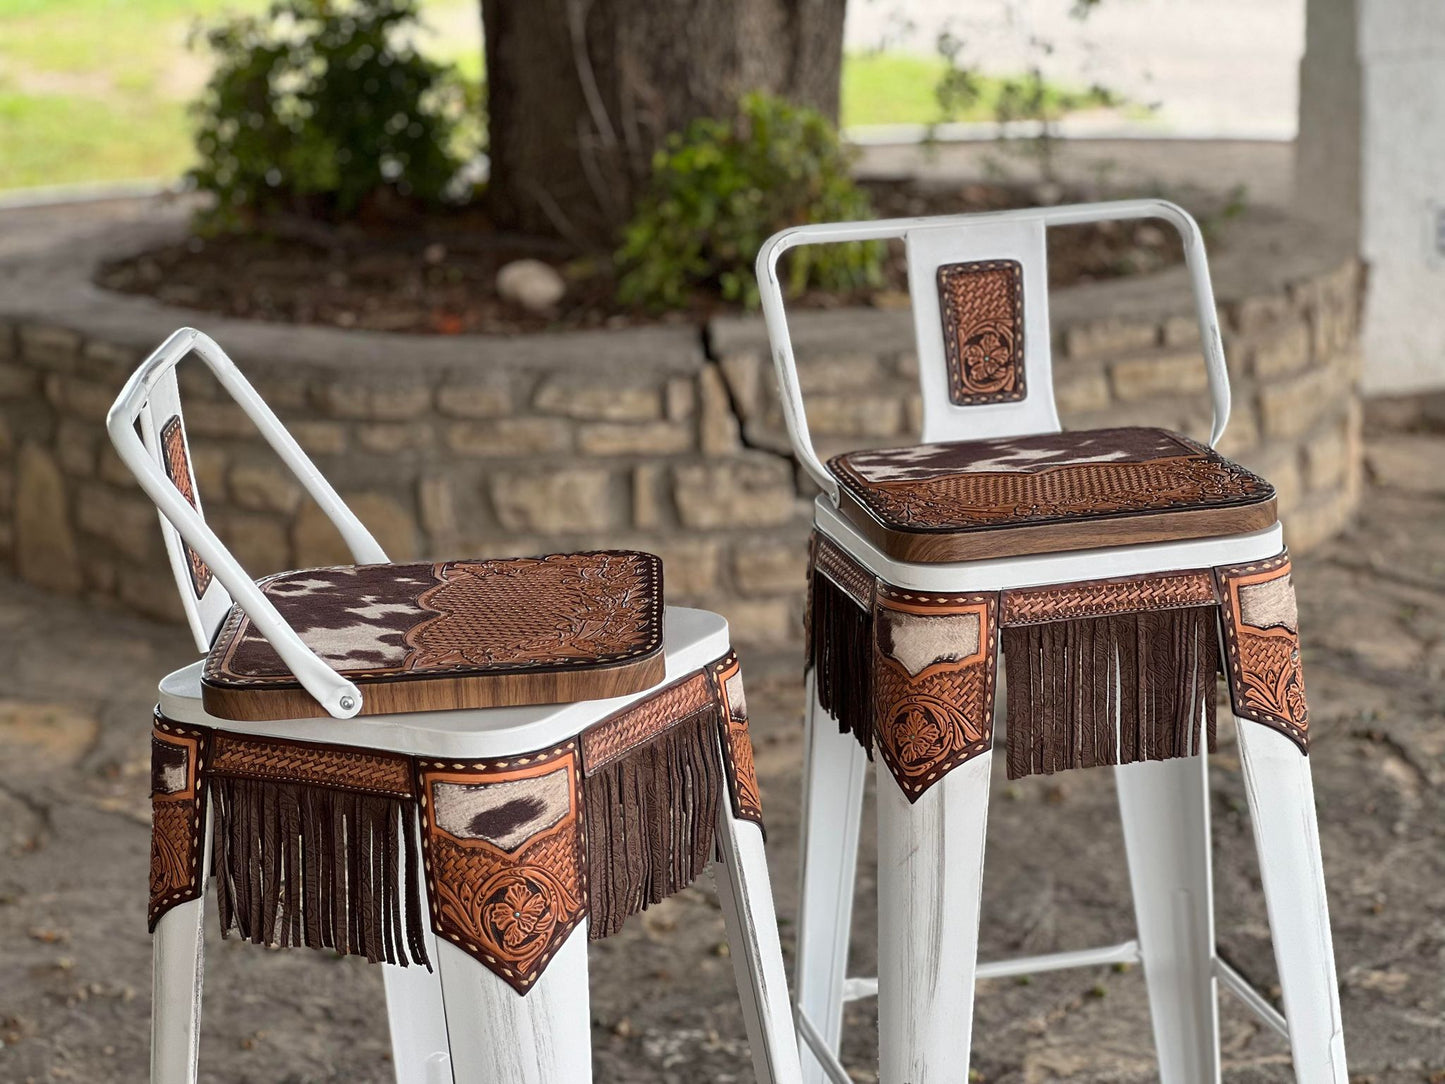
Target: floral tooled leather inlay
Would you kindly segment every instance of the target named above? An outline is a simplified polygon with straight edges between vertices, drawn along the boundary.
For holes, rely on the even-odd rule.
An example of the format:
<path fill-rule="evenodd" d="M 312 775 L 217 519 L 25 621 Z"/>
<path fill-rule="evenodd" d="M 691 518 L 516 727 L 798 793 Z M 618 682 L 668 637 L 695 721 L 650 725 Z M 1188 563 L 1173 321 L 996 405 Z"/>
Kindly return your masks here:
<path fill-rule="evenodd" d="M 464 762 L 418 761 L 422 796 L 423 844 L 433 930 L 463 949 L 524 995 L 531 988 L 568 935 L 586 917 L 587 883 L 581 804 L 581 774 L 577 741 L 571 741 L 541 753 L 504 760 Z"/>
<path fill-rule="evenodd" d="M 199 509 L 183 424 L 179 415 L 174 415 L 165 423 L 160 432 L 162 463 L 167 477 L 189 504 Z M 185 554 L 196 599 L 202 599 L 214 576 L 205 561 L 187 543 L 181 542 Z"/>
<path fill-rule="evenodd" d="M 1309 717 L 1302 672 L 1290 559 L 1286 552 L 1270 560 L 1216 570 L 1223 600 L 1223 628 L 1228 661 L 1227 674 L 1234 714 L 1281 731 L 1307 753 Z"/>
<path fill-rule="evenodd" d="M 937 280 L 952 403 L 965 405 L 1022 400 L 1026 395 L 1023 346 L 1022 264 L 1012 259 L 948 264 L 938 267 Z"/>
<path fill-rule="evenodd" d="M 730 653 L 712 666 L 722 710 L 723 750 L 727 768 L 734 816 L 762 824 L 762 809 L 753 748 L 750 737 L 746 702 L 739 661 L 735 652 Z"/>
<path fill-rule="evenodd" d="M 152 738 L 152 826 L 150 860 L 148 922 L 152 931 L 160 917 L 176 904 L 200 898 L 202 891 L 202 847 L 204 816 L 204 794 L 199 782 L 205 754 L 204 732 L 176 726 L 157 713 Z"/>
<path fill-rule="evenodd" d="M 894 778 L 910 801 L 915 801 L 951 769 L 990 749 L 997 649 L 997 597 L 993 595 L 937 595 L 906 591 L 880 585 L 874 613 L 875 725 L 877 745 Z"/>
<path fill-rule="evenodd" d="M 880 522 L 896 530 L 949 532 L 992 527 L 1026 526 L 1091 517 L 1221 507 L 1266 500 L 1275 494 L 1269 483 L 1204 446 L 1176 434 L 1150 429 L 1117 429 L 950 443 L 849 453 L 832 458 L 828 466 L 849 494 Z"/>

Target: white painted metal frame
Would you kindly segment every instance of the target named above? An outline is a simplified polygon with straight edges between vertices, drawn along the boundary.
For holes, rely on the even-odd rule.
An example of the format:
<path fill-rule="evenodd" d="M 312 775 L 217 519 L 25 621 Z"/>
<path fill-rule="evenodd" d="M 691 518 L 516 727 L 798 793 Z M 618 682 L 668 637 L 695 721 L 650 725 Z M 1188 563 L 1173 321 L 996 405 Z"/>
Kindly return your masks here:
<path fill-rule="evenodd" d="M 879 978 L 845 977 L 865 757 L 853 737 L 838 734 L 809 681 L 796 1008 L 799 1035 L 813 1056 L 803 1062 L 807 1083 L 849 1081 L 837 1056 L 845 1001 L 878 994 L 880 1084 L 960 1080 L 968 1058 L 975 979 L 1130 961 L 1141 962 L 1147 979 L 1156 1049 L 1164 1084 L 1208 1084 L 1219 1079 L 1217 986 L 1237 994 L 1268 1026 L 1288 1036 L 1299 1079 L 1344 1084 L 1347 1077 L 1308 763 L 1285 737 L 1252 723 L 1239 726 L 1239 737 L 1289 1023 L 1215 953 L 1206 757 L 1120 766 L 1115 770 L 1138 928 L 1138 939 L 1118 945 L 978 964 L 976 951 L 989 776 L 988 757 L 965 763 L 910 805 L 882 767 L 878 781 Z M 1272 557 L 1284 547 L 1279 525 L 1246 535 L 953 563 L 915 564 L 892 560 L 860 534 L 839 510 L 839 488 L 812 448 L 776 265 L 784 251 L 803 244 L 902 239 L 906 247 L 922 390 L 924 443 L 1058 431 L 1052 388 L 1044 238 L 1047 226 L 1151 216 L 1168 221 L 1181 235 L 1199 323 L 1213 409 L 1211 445 L 1222 437 L 1230 412 L 1229 383 L 1202 235 L 1187 211 L 1161 200 L 1141 200 L 971 215 L 803 226 L 776 234 L 760 250 L 757 273 L 787 428 L 796 456 L 824 492 L 815 503 L 816 527 L 877 576 L 899 588 L 945 592 L 981 592 L 1240 563 Z M 1025 398 L 1017 403 L 957 406 L 950 401 L 935 274 L 942 263 L 1017 258 L 1023 269 Z"/>
<path fill-rule="evenodd" d="M 360 692 L 305 646 L 161 468 L 160 425 L 181 412 L 174 366 L 191 352 L 201 357 L 339 529 L 358 562 L 386 562 L 384 552 L 217 345 L 200 332 L 185 328 L 169 338 L 129 379 L 107 417 L 108 429 L 120 455 L 159 509 L 177 581 L 199 648 L 205 652 L 233 597 L 334 720 L 322 729 L 314 719 L 243 721 L 210 717 L 201 700 L 202 659 L 165 677 L 158 688 L 161 712 L 175 722 L 246 734 L 362 747 L 440 759 L 485 759 L 512 756 L 557 744 L 725 654 L 731 645 L 725 620 L 710 612 L 669 608 L 665 616 L 665 677 L 658 687 L 627 696 L 565 704 L 359 717 Z M 397 1084 L 584 1084 L 592 1078 L 585 922 L 574 930 L 525 998 L 461 950 L 436 938 L 427 922 L 423 934 L 434 974 L 419 967 L 383 966 Z M 716 830 L 716 877 L 757 1078 L 766 1084 L 801 1084 L 800 1066 L 761 832 L 755 823 L 735 819 L 724 779 Z M 153 948 L 152 1084 L 193 1084 L 197 1080 L 204 941 L 204 897 L 172 908 L 157 923 Z M 190 544 L 210 566 L 218 581 L 197 601 L 181 541 Z M 202 885 L 209 883 L 210 838 L 203 852 Z M 424 899 L 406 898 L 404 909 L 425 908 Z"/>
<path fill-rule="evenodd" d="M 159 433 L 169 416 L 182 416 L 174 367 L 190 354 L 202 360 L 340 532 L 358 563 L 385 563 L 386 557 L 380 546 L 214 340 L 193 328 L 182 328 L 169 337 L 130 377 L 107 415 L 107 429 L 119 456 L 160 511 L 169 556 L 199 650 L 206 651 L 233 599 L 240 604 L 307 691 L 336 719 L 354 717 L 362 708 L 362 693 L 305 645 L 208 526 L 201 513 L 180 494 L 163 469 Z M 196 601 L 190 582 L 182 539 L 207 563 L 216 579 L 201 599 Z"/>

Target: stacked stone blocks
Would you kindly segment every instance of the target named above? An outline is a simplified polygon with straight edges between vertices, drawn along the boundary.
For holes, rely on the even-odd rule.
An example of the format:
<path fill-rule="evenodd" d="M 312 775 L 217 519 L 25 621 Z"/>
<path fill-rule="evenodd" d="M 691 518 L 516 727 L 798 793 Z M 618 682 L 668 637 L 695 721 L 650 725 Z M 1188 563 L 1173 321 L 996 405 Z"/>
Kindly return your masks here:
<path fill-rule="evenodd" d="M 740 642 L 783 642 L 799 634 L 812 487 L 788 456 L 761 323 L 751 316 L 715 319 L 706 336 L 615 329 L 608 356 L 592 366 L 573 349 L 493 358 L 486 339 L 457 339 L 450 359 L 361 366 L 254 348 L 243 333 L 217 336 L 394 559 L 634 546 L 662 555 L 670 601 L 717 608 L 731 619 Z M 104 433 L 104 413 L 146 347 L 79 318 L 66 322 L 0 315 L 0 555 L 23 579 L 48 589 L 175 620 L 179 611 L 153 509 L 116 457 Z M 1358 323 L 1360 270 L 1346 259 L 1271 291 L 1222 299 L 1235 396 L 1225 451 L 1275 482 L 1291 548 L 1302 552 L 1342 527 L 1357 501 L 1361 476 Z M 1145 318 L 1090 308 L 1082 315 L 1056 312 L 1055 383 L 1067 427 L 1150 423 L 1202 435 L 1209 408 L 1194 322 L 1176 310 Z M 205 371 L 193 362 L 180 372 L 199 491 L 208 518 L 253 574 L 348 560 L 336 534 Z M 799 365 L 813 433 L 821 452 L 908 442 L 917 432 L 921 410 L 908 314 L 863 309 L 800 314 Z"/>

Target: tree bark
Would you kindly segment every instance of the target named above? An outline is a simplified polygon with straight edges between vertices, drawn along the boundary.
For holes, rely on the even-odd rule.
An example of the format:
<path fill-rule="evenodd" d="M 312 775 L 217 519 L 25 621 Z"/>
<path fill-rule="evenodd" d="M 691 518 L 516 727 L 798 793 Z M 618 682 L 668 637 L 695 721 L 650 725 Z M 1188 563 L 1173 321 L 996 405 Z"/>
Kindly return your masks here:
<path fill-rule="evenodd" d="M 648 174 L 653 154 L 667 136 L 699 116 L 731 116 L 741 95 L 759 89 L 817 109 L 837 120 L 845 0 L 481 0 L 485 32 L 491 168 L 488 197 L 493 215 L 502 228 L 568 240 L 582 248 L 612 247 Z"/>

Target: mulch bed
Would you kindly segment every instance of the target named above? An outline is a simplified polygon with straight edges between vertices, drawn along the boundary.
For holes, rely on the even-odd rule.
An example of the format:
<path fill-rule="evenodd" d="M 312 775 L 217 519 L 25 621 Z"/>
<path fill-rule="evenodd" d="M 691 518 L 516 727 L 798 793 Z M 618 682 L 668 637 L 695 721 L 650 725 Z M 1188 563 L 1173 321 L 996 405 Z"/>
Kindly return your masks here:
<path fill-rule="evenodd" d="M 224 315 L 277 322 L 430 334 L 501 333 L 624 326 L 642 323 L 700 323 L 715 313 L 736 309 L 716 296 L 699 292 L 689 309 L 660 315 L 618 306 L 608 258 L 579 256 L 560 244 L 498 232 L 479 210 L 461 209 L 410 220 L 337 227 L 309 221 L 278 221 L 252 232 L 193 237 L 101 266 L 97 284 L 119 292 L 152 296 L 166 303 Z M 1050 282 L 1055 286 L 1150 272 L 1183 259 L 1174 232 L 1151 221 L 1131 221 L 1050 230 L 1049 238 Z M 867 181 L 878 217 L 944 214 L 1038 205 L 1041 193 L 1035 189 L 983 184 L 938 186 L 909 181 Z M 567 280 L 567 293 L 553 312 L 539 315 L 498 296 L 495 284 L 498 269 L 519 258 L 541 259 L 555 266 Z M 818 308 L 865 304 L 893 307 L 905 301 L 906 270 L 900 245 L 890 249 L 882 288 L 850 294 L 818 293 L 795 299 L 798 306 Z M 1098 198 L 1098 194 L 1064 190 L 1042 193 L 1050 203 Z"/>

